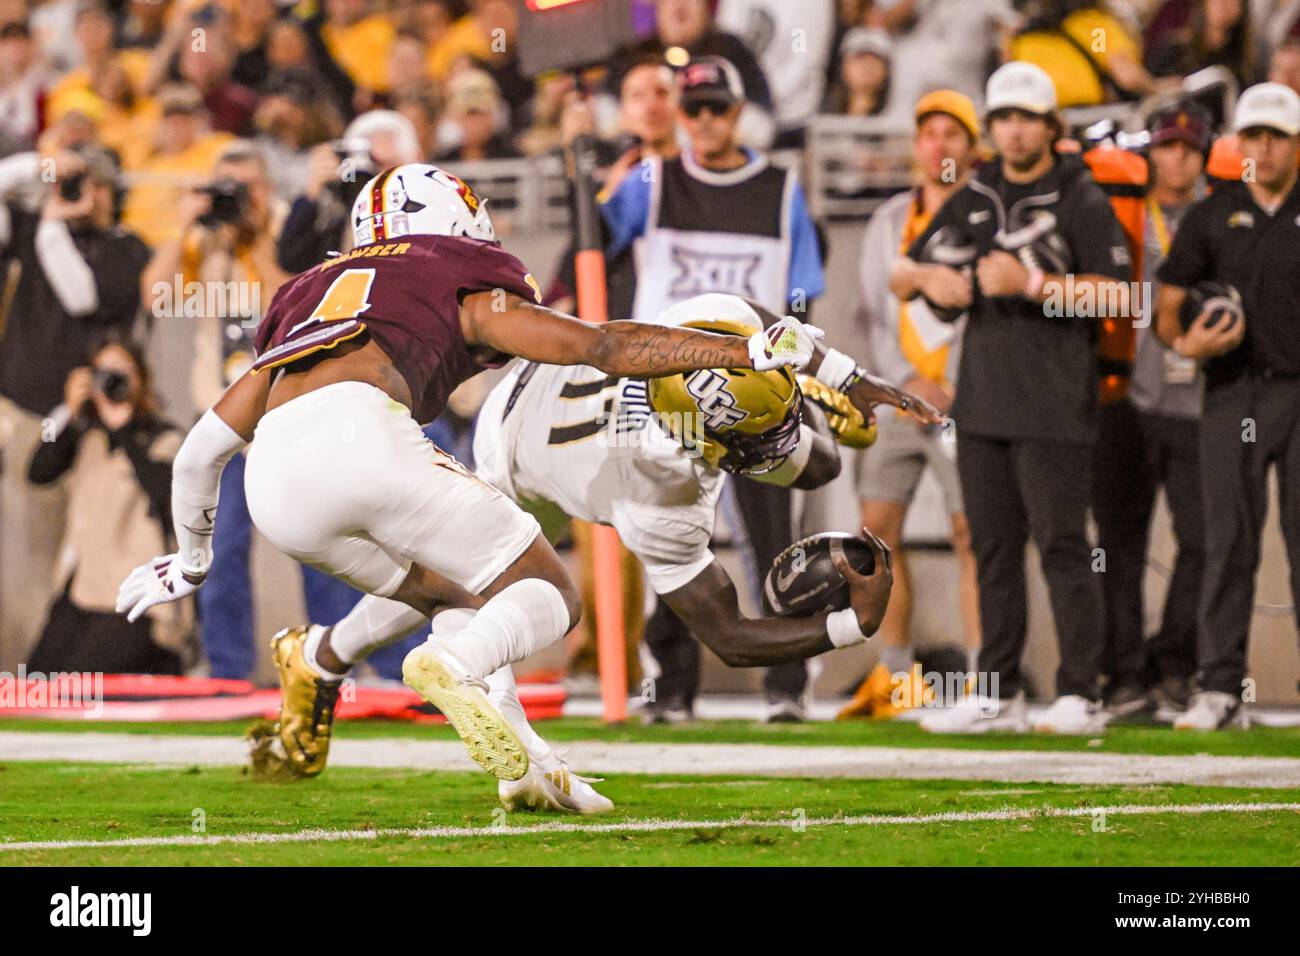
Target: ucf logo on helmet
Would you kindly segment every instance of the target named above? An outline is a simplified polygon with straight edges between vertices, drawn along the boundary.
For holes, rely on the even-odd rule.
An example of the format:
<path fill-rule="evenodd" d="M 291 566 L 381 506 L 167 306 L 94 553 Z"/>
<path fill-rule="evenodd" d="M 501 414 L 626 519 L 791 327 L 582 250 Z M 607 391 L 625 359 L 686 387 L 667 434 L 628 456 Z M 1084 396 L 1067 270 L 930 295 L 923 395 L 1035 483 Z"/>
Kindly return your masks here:
<path fill-rule="evenodd" d="M 740 408 L 736 398 L 727 387 L 727 381 L 724 375 L 712 370 L 702 370 L 686 378 L 686 387 L 688 392 L 696 401 L 707 428 L 716 431 L 736 424 L 749 417 L 747 412 Z"/>

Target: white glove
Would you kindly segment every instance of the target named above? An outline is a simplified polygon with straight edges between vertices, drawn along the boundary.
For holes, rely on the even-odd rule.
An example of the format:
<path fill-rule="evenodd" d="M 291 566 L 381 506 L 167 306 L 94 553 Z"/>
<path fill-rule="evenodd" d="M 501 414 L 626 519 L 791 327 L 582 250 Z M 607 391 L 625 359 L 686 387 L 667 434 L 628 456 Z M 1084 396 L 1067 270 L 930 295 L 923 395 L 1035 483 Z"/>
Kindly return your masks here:
<path fill-rule="evenodd" d="M 153 606 L 179 600 L 196 592 L 201 584 L 192 583 L 184 577 L 178 554 L 159 556 L 134 569 L 127 577 L 119 588 L 116 609 L 117 613 L 127 613 L 127 620 L 133 623 Z"/>
<path fill-rule="evenodd" d="M 790 365 L 797 369 L 803 369 L 812 358 L 815 342 L 824 335 L 823 331 L 815 326 L 804 324 L 792 317 L 786 316 L 763 331 L 753 334 L 748 341 L 748 348 L 754 370 L 764 371 Z"/>

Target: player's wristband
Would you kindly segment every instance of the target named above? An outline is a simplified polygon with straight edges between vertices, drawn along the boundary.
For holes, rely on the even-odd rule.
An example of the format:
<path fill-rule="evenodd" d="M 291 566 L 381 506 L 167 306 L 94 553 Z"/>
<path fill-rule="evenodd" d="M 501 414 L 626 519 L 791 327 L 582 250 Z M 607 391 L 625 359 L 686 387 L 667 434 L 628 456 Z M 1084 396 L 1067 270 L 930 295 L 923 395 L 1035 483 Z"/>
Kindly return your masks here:
<path fill-rule="evenodd" d="M 867 636 L 861 632 L 855 611 L 850 607 L 839 611 L 831 612 L 826 619 L 826 627 L 828 636 L 833 646 L 839 648 L 857 645 L 867 640 Z"/>
<path fill-rule="evenodd" d="M 867 373 L 857 365 L 853 358 L 835 349 L 828 349 L 824 355 L 815 376 L 816 379 L 829 387 L 845 393 Z"/>

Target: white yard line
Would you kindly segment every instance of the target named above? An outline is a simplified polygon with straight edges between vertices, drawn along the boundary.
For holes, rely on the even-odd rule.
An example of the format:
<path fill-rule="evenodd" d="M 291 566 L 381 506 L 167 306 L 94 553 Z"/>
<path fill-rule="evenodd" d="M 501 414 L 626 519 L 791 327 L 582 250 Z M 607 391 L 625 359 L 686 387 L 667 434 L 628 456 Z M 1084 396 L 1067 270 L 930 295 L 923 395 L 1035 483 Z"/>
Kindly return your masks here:
<path fill-rule="evenodd" d="M 1170 784 L 1263 788 L 1300 787 L 1300 758 L 1193 755 L 1142 755 L 1052 751 L 686 743 L 674 744 L 576 741 L 560 747 L 575 770 L 600 774 L 719 774 L 761 777 L 948 779 L 1079 784 L 1153 785 Z M 177 765 L 241 765 L 247 762 L 247 745 L 237 737 L 105 733 L 0 731 L 0 760 Z M 464 771 L 476 769 L 455 740 L 356 739 L 335 741 L 330 754 L 330 766 Z"/>
<path fill-rule="evenodd" d="M 61 840 L 0 843 L 0 852 L 68 849 L 269 844 L 324 842 L 371 841 L 385 838 L 436 839 L 564 834 L 640 833 L 689 830 L 742 829 L 897 826 L 982 822 L 999 822 L 1037 819 L 1169 814 L 1175 815 L 1230 814 L 1285 811 L 1300 812 L 1300 803 L 1205 803 L 1178 805 L 1149 805 L 1133 804 L 1104 807 L 1038 808 L 985 811 L 954 811 L 924 815 L 877 815 L 759 820 L 744 817 L 716 820 L 687 820 L 655 819 L 605 823 L 558 822 L 513 826 L 406 828 L 347 830 L 310 829 L 292 832 L 255 832 L 220 835 L 186 835 L 105 840 Z"/>
<path fill-rule="evenodd" d="M 698 698 L 694 708 L 695 718 L 702 720 L 731 720 L 762 721 L 768 709 L 767 701 L 760 695 L 732 694 L 709 694 Z M 1252 705 L 1249 711 L 1252 725 L 1275 727 L 1300 727 L 1300 707 L 1268 707 Z M 582 694 L 567 697 L 563 707 L 563 715 L 567 717 L 599 718 L 603 716 L 603 703 L 593 690 L 592 695 Z M 814 722 L 833 721 L 850 697 L 817 697 L 809 701 L 806 711 L 807 720 Z M 896 719 L 913 723 L 920 720 L 928 712 L 925 708 L 902 712 Z M 638 716 L 643 705 L 639 697 L 630 697 L 628 701 L 628 710 L 634 717 Z M 1029 703 L 1026 713 L 1031 717 L 1049 709 L 1047 703 Z M 1175 714 L 1162 712 L 1156 716 L 1156 722 L 1167 726 L 1172 724 Z"/>

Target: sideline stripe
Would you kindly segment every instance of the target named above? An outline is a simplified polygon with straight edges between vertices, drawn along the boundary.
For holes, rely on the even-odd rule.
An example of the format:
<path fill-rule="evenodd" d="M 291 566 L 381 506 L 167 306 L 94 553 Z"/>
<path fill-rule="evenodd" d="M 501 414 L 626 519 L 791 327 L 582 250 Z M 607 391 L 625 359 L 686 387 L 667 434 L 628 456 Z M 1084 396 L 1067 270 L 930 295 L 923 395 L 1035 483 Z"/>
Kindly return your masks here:
<path fill-rule="evenodd" d="M 675 820 L 657 819 L 604 823 L 545 823 L 523 826 L 404 828 L 354 830 L 311 829 L 294 832 L 251 833 L 220 835 L 186 835 L 105 840 L 67 840 L 0 843 L 0 852 L 59 849 L 272 844 L 320 842 L 370 841 L 384 838 L 435 839 L 579 833 L 637 833 L 708 829 L 915 825 L 1087 817 L 1098 815 L 1197 815 L 1213 813 L 1300 812 L 1300 803 L 1237 802 L 1170 805 L 1121 805 L 1106 807 L 1048 807 L 986 811 L 952 811 L 927 815 L 869 815 L 799 819 L 756 820 L 745 817 L 717 820 Z"/>
<path fill-rule="evenodd" d="M 1122 754 L 1097 752 L 765 744 L 677 743 L 623 743 L 580 740 L 564 744 L 570 766 L 601 776 L 661 774 L 863 779 L 937 779 L 1102 785 L 1196 784 L 1203 787 L 1300 788 L 1300 759 L 1293 757 Z M 0 760 L 126 764 L 244 766 L 248 761 L 248 742 L 235 736 L 196 736 L 105 732 L 0 731 Z M 330 766 L 443 771 L 478 771 L 458 739 L 335 739 L 330 752 Z"/>

